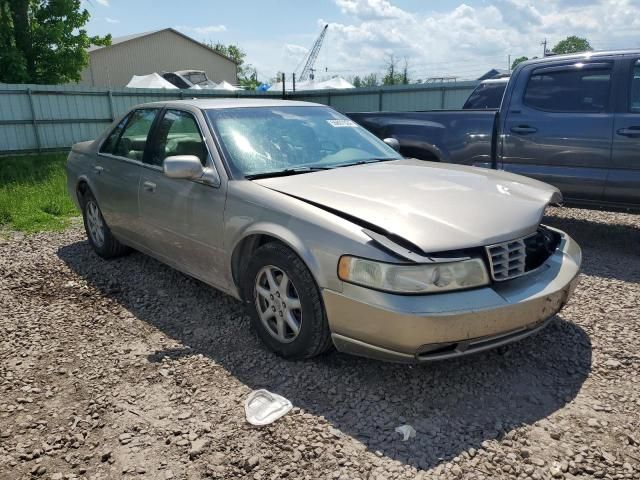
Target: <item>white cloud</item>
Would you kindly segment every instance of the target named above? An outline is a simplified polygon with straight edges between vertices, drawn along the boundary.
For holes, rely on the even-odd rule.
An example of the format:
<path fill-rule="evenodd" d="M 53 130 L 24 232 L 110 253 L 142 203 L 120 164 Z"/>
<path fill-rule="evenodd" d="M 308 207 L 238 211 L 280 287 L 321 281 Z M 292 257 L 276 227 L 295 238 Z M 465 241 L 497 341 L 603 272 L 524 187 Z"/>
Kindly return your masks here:
<path fill-rule="evenodd" d="M 96 0 L 97 3 L 103 6 L 107 7 L 111 4 L 109 4 L 109 0 Z"/>
<path fill-rule="evenodd" d="M 371 72 L 382 73 L 388 56 L 392 54 L 402 63 L 407 58 L 410 76 L 414 79 L 452 75 L 462 79 L 474 79 L 491 68 L 507 68 L 508 56 L 541 56 L 542 50 L 541 41 L 546 38 L 550 48 L 565 37 L 575 35 L 587 38 L 595 49 L 640 47 L 640 0 L 491 0 L 475 6 L 461 2 L 448 9 L 439 9 L 430 13 L 413 13 L 394 5 L 394 0 L 332 0 L 347 19 L 337 23 L 330 18 L 317 20 L 318 30 L 304 39 L 287 37 L 266 39 L 260 42 L 238 42 L 248 53 L 247 60 L 258 68 L 261 78 L 270 78 L 278 71 L 293 72 L 306 54 L 300 45 L 311 45 L 320 28 L 329 23 L 329 29 L 316 64 L 317 77 L 337 74 L 347 77 Z"/>
<path fill-rule="evenodd" d="M 284 46 L 286 52 L 295 55 L 302 55 L 307 54 L 309 50 L 306 47 L 294 44 L 285 44 L 285 48 Z"/>
<path fill-rule="evenodd" d="M 105 17 L 105 20 L 107 23 L 114 24 L 120 23 L 120 21 L 116 19 L 109 17 Z"/>
<path fill-rule="evenodd" d="M 354 16 L 354 21 L 330 24 L 325 47 L 329 50 L 327 63 L 328 71 L 348 75 L 384 70 L 385 58 L 392 53 L 399 59 L 407 58 L 411 75 L 415 78 L 449 75 L 472 79 L 493 67 L 506 68 L 509 53 L 513 57 L 522 55 L 533 56 L 542 54 L 541 40 L 547 38 L 551 46 L 571 34 L 588 38 L 596 49 L 640 46 L 640 38 L 636 35 L 640 24 L 640 2 L 636 0 L 494 0 L 478 6 L 472 6 L 462 3 L 448 10 L 426 14 L 410 13 L 395 6 L 391 0 L 333 0 L 342 12 Z M 325 23 L 323 19 L 318 21 L 318 25 Z"/>
<path fill-rule="evenodd" d="M 189 26 L 177 26 L 173 28 L 184 31 L 188 32 L 192 32 L 199 35 L 205 35 L 213 33 L 225 32 L 227 29 L 225 25 L 219 24 L 221 25 L 214 25 L 193 27 Z"/>
<path fill-rule="evenodd" d="M 393 5 L 388 0 L 335 0 L 335 2 L 344 14 L 352 15 L 362 20 L 387 19 L 406 19 L 411 16 L 409 13 Z"/>

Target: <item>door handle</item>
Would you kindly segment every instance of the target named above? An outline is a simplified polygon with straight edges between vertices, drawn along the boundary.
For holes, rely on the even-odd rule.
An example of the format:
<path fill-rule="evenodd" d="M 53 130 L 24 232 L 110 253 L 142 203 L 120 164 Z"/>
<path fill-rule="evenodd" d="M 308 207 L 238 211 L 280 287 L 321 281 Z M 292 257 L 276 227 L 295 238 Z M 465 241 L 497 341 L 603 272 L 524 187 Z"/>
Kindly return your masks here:
<path fill-rule="evenodd" d="M 156 184 L 152 182 L 148 181 L 145 181 L 143 184 L 143 189 L 144 187 L 145 191 L 152 192 L 154 192 L 156 187 Z"/>
<path fill-rule="evenodd" d="M 101 174 L 103 172 L 104 168 L 101 166 L 97 165 L 93 167 L 96 174 Z"/>
<path fill-rule="evenodd" d="M 535 133 L 537 132 L 537 128 L 532 127 L 525 125 L 521 125 L 517 126 L 511 127 L 511 132 L 518 134 L 526 134 Z"/>
<path fill-rule="evenodd" d="M 618 130 L 617 129 L 617 134 L 620 135 L 630 137 L 640 137 L 640 126 L 631 126 L 633 127 L 626 128 L 622 128 Z"/>

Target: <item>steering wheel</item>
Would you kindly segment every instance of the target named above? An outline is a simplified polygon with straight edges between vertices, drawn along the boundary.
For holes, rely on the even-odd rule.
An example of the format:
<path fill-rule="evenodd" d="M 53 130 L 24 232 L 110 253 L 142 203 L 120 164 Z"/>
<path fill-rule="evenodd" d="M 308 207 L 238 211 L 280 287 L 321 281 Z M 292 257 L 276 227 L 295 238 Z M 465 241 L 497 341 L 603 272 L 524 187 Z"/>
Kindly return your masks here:
<path fill-rule="evenodd" d="M 331 140 L 326 140 L 324 139 L 319 141 L 320 149 L 320 151 L 324 152 L 328 154 L 332 154 L 337 152 L 341 149 L 340 148 L 338 144 Z"/>

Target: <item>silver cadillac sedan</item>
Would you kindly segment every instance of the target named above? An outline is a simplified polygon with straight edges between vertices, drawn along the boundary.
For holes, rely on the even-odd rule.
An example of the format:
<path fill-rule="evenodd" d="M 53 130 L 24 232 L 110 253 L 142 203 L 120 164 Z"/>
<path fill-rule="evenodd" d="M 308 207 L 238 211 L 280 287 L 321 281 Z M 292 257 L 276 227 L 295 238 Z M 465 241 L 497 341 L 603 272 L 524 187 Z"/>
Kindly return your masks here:
<path fill-rule="evenodd" d="M 276 353 L 291 360 L 312 357 L 334 346 L 341 351 L 389 361 L 421 362 L 473 353 L 524 338 L 544 327 L 568 300 L 576 284 L 581 260 L 581 248 L 564 232 L 540 224 L 546 205 L 562 201 L 558 190 L 546 184 L 505 172 L 422 161 L 400 157 L 395 139 L 380 140 L 344 116 L 326 106 L 294 101 L 225 99 L 172 101 L 136 106 L 95 140 L 74 145 L 67 163 L 69 193 L 82 211 L 89 242 L 99 256 L 112 259 L 134 248 L 243 301 L 261 340 Z"/>

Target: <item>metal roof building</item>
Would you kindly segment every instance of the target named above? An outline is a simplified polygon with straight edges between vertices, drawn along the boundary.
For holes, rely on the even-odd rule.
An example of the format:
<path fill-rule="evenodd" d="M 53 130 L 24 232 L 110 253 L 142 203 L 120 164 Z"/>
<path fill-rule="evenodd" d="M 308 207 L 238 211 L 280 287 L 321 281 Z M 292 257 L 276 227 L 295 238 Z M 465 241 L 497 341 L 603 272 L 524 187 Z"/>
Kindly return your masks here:
<path fill-rule="evenodd" d="M 89 57 L 89 64 L 81 74 L 80 85 L 117 88 L 126 86 L 133 75 L 145 75 L 155 72 L 186 70 L 204 70 L 209 78 L 217 83 L 224 81 L 237 84 L 237 64 L 232 60 L 218 53 L 197 41 L 171 28 L 114 38 L 110 46 L 93 46 L 88 49 Z"/>

